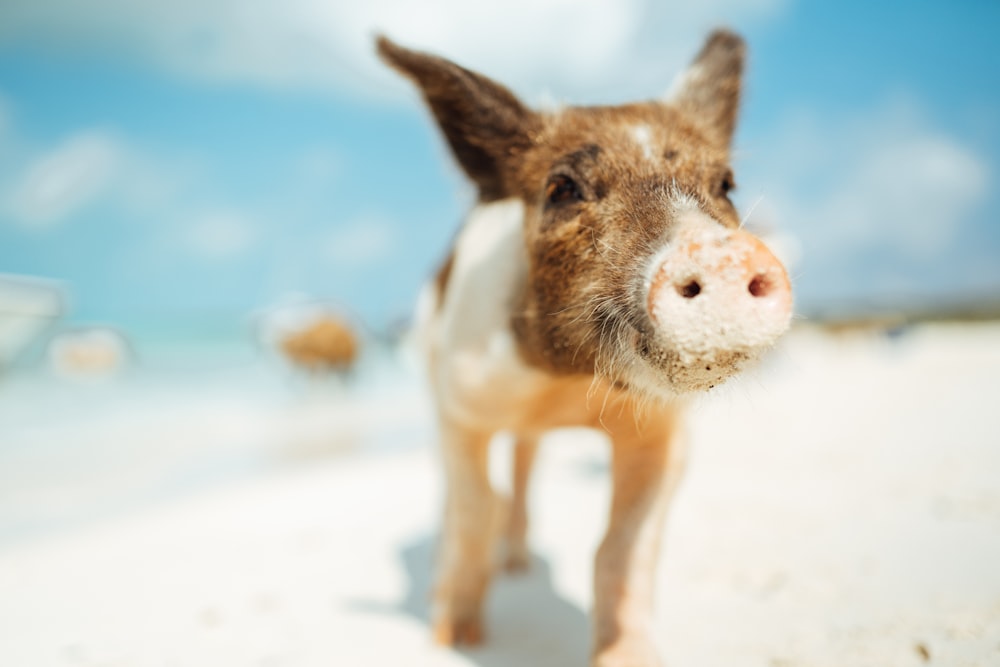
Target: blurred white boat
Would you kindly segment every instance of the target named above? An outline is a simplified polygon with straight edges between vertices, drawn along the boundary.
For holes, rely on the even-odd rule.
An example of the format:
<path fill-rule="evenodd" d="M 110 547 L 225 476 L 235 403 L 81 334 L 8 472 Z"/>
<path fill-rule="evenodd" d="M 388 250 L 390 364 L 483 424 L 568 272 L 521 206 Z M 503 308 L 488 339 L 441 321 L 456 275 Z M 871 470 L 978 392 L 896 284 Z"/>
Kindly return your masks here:
<path fill-rule="evenodd" d="M 18 275 L 0 274 L 0 369 L 9 365 L 53 323 L 65 313 L 66 302 L 64 290 L 60 284 L 54 281 Z"/>

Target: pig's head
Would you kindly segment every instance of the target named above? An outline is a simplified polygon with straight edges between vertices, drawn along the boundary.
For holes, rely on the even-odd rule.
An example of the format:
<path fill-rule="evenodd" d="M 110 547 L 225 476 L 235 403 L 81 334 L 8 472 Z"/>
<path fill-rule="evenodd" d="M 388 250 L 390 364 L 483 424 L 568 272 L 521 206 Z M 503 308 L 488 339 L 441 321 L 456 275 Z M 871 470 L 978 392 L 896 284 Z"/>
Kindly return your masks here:
<path fill-rule="evenodd" d="M 527 275 L 511 323 L 522 355 L 532 364 L 558 374 L 597 373 L 619 386 L 654 395 L 667 396 L 707 389 L 725 380 L 770 347 L 789 325 L 792 295 L 784 268 L 759 240 L 743 230 L 729 194 L 735 185 L 728 154 L 737 115 L 744 46 L 738 35 L 715 32 L 669 99 L 612 107 L 571 107 L 545 113 L 528 110 L 506 87 L 437 57 L 404 49 L 383 38 L 377 44 L 384 59 L 417 82 L 462 168 L 478 187 L 482 203 L 514 198 L 523 202 Z"/>

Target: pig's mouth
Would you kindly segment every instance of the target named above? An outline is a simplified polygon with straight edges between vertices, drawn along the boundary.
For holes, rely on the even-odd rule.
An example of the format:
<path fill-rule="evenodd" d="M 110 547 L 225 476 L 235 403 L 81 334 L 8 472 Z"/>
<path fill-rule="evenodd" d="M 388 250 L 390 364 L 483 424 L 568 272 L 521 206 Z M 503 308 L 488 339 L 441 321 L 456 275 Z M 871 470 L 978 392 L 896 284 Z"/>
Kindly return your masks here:
<path fill-rule="evenodd" d="M 752 365 L 775 341 L 781 332 L 776 329 L 765 336 L 745 336 L 741 328 L 729 322 L 709 324 L 692 328 L 654 320 L 640 307 L 626 307 L 607 315 L 594 324 L 593 337 L 602 342 L 595 360 L 595 372 L 619 387 L 632 389 L 657 400 L 670 400 L 681 396 L 710 390 Z"/>
<path fill-rule="evenodd" d="M 618 340 L 620 347 L 614 355 L 614 362 L 606 365 L 605 374 L 617 383 L 662 399 L 669 399 L 688 394 L 707 391 L 721 384 L 753 363 L 766 348 L 741 347 L 728 349 L 706 347 L 697 350 L 677 348 L 647 328 L 630 327 L 630 335 Z"/>
<path fill-rule="evenodd" d="M 680 350 L 667 347 L 658 341 L 653 343 L 644 338 L 639 344 L 637 352 L 641 360 L 641 369 L 636 378 L 639 384 L 648 386 L 651 380 L 659 387 L 661 393 L 665 391 L 673 396 L 710 390 L 742 371 L 759 358 L 764 350 L 747 348 L 729 349 Z"/>

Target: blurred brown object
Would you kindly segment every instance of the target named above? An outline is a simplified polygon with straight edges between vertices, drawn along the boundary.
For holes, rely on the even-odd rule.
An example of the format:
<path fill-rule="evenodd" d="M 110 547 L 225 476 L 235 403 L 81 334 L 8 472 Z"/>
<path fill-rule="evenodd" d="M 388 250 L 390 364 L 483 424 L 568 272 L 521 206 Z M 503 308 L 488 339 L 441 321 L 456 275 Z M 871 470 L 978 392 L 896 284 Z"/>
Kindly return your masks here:
<path fill-rule="evenodd" d="M 51 365 L 58 374 L 65 377 L 84 378 L 95 378 L 113 375 L 125 367 L 130 357 L 130 346 L 124 334 L 110 327 L 94 326 L 61 332 L 53 338 L 48 347 L 48 354 Z"/>
<path fill-rule="evenodd" d="M 358 339 L 348 324 L 327 314 L 316 319 L 298 331 L 289 334 L 280 341 L 280 347 L 289 359 L 297 365 L 312 371 L 329 371 L 346 372 L 352 368 L 357 358 L 359 346 Z"/>

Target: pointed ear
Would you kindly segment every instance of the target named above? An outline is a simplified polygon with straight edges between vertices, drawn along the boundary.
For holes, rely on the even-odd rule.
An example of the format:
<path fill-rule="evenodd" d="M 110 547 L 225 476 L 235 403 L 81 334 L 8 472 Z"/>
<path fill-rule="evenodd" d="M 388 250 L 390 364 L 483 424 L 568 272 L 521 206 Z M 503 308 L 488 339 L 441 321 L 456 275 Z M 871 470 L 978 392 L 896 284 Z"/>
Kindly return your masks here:
<path fill-rule="evenodd" d="M 734 132 L 738 110 L 745 50 L 745 44 L 742 38 L 732 32 L 717 30 L 710 35 L 701 51 L 687 71 L 680 79 L 668 101 L 682 110 L 689 113 L 699 120 L 717 142 L 729 147 Z"/>
<path fill-rule="evenodd" d="M 378 54 L 390 65 L 411 79 L 418 85 L 458 161 L 466 173 L 479 187 L 481 200 L 489 201 L 512 195 L 510 159 L 528 147 L 540 122 L 537 116 L 523 105 L 509 90 L 487 78 L 439 57 L 402 48 L 383 36 L 377 38 Z"/>

